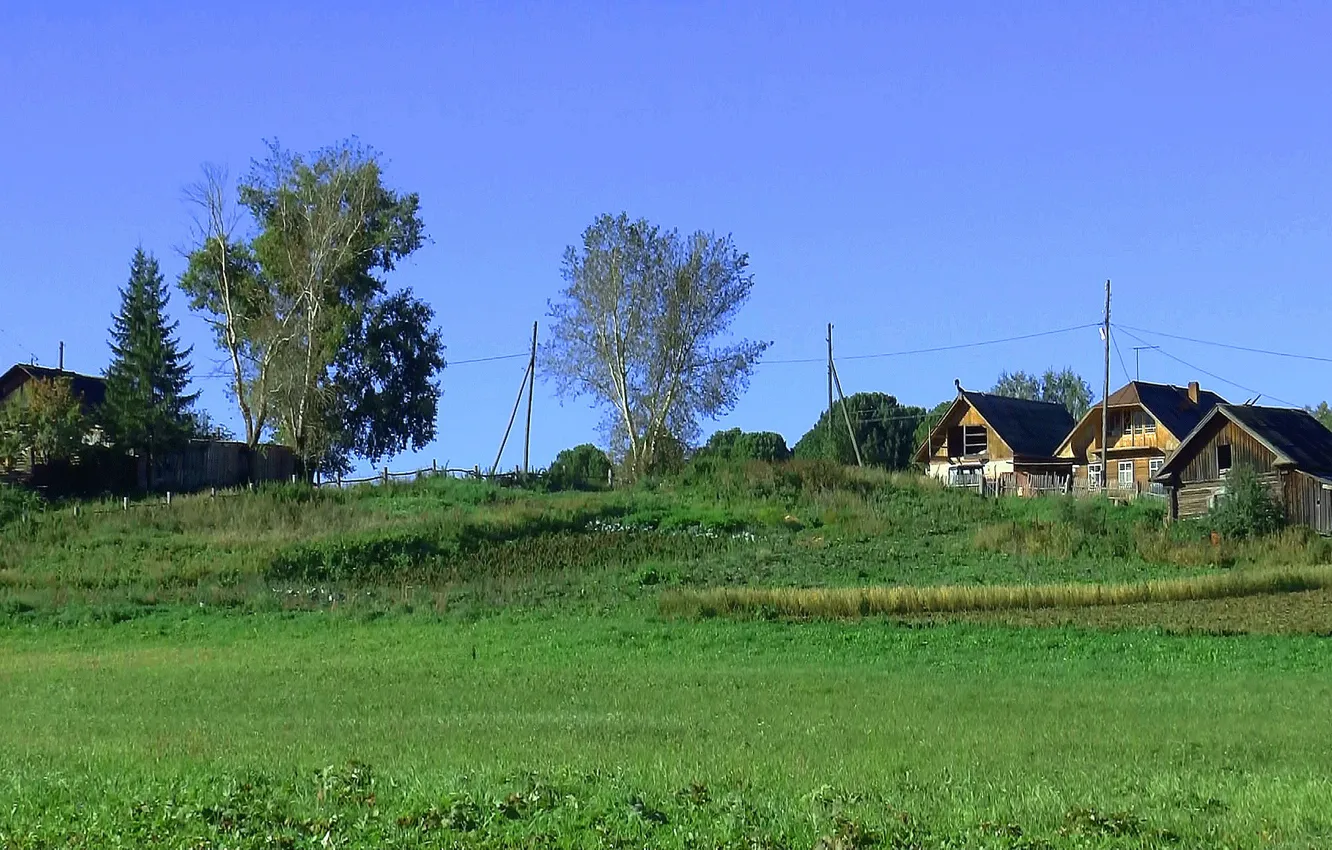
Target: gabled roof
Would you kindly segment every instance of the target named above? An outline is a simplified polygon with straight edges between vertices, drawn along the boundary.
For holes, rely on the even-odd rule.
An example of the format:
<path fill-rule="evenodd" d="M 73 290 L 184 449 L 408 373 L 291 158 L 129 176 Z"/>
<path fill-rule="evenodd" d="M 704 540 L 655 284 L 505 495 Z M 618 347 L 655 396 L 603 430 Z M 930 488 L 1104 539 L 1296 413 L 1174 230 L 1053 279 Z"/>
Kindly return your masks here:
<path fill-rule="evenodd" d="M 1138 403 L 1175 437 L 1180 438 L 1194 429 L 1217 405 L 1226 403 L 1225 399 L 1213 392 L 1206 390 L 1199 390 L 1197 404 L 1191 401 L 1187 388 L 1170 385 L 1133 381 L 1112 395 L 1109 400 L 1109 406 Z M 1123 395 L 1126 401 L 1117 401 L 1116 397 Z"/>
<path fill-rule="evenodd" d="M 1108 396 L 1107 404 L 1110 408 L 1141 406 L 1163 427 L 1173 436 L 1180 439 L 1191 431 L 1217 405 L 1226 403 L 1225 399 L 1213 391 L 1199 389 L 1197 404 L 1190 400 L 1188 388 L 1167 384 L 1159 384 L 1140 381 L 1131 381 Z M 1099 402 L 1092 405 L 1077 424 L 1061 441 L 1057 451 L 1062 451 L 1081 427 L 1100 414 L 1101 406 Z"/>
<path fill-rule="evenodd" d="M 1180 446 L 1166 461 L 1157 477 L 1162 478 L 1186 465 L 1206 441 L 1203 435 L 1209 431 L 1208 426 L 1217 416 L 1228 419 L 1275 453 L 1277 464 L 1291 467 L 1320 476 L 1332 476 L 1332 433 L 1307 411 L 1290 408 L 1221 404 L 1216 406 L 1181 442 Z"/>
<path fill-rule="evenodd" d="M 34 379 L 48 380 L 57 379 L 70 379 L 72 392 L 83 401 L 85 408 L 99 406 L 105 401 L 106 387 L 104 378 L 28 364 L 16 364 L 0 376 L 0 400 L 11 394 L 29 380 Z"/>
<path fill-rule="evenodd" d="M 929 440 L 918 449 L 917 454 L 919 460 L 928 460 L 927 446 L 938 446 L 937 435 L 949 422 L 954 411 L 963 402 L 976 410 L 994 432 L 1012 451 L 1015 456 L 1048 458 L 1053 456 L 1055 449 L 1075 423 L 1065 407 L 1059 404 L 962 390 L 948 411 L 932 431 Z"/>

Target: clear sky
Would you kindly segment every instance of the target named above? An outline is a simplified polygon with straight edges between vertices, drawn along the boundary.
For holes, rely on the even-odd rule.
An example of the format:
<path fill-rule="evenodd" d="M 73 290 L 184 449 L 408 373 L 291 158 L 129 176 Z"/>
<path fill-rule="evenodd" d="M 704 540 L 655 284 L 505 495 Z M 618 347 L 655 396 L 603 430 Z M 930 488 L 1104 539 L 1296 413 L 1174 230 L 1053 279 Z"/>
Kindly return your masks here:
<path fill-rule="evenodd" d="M 751 258 L 757 286 L 737 331 L 773 341 L 772 360 L 821 357 L 825 322 L 833 321 L 839 356 L 882 353 L 1026 334 L 1098 321 L 1106 278 L 1114 279 L 1116 323 L 1207 340 L 1326 356 L 1332 316 L 1332 110 L 1330 106 L 1332 3 L 474 3 L 388 4 L 232 2 L 192 11 L 180 3 L 0 3 L 0 360 L 54 363 L 58 340 L 68 343 L 67 367 L 97 374 L 107 365 L 106 330 L 137 243 L 154 252 L 174 281 L 190 227 L 181 191 L 209 161 L 243 172 L 268 137 L 304 151 L 353 135 L 385 153 L 390 186 L 420 193 L 431 243 L 390 277 L 434 304 L 452 361 L 519 352 L 560 287 L 560 254 L 599 213 L 624 211 L 672 227 L 730 232 Z M 1002 345 L 923 355 L 842 361 L 845 390 L 882 390 L 923 406 L 951 397 L 954 377 L 969 388 L 988 389 L 1000 370 L 1072 365 L 1100 389 L 1099 334 L 1092 329 Z M 1141 351 L 1142 378 L 1180 384 L 1196 378 L 1236 402 L 1252 394 L 1199 372 L 1199 368 L 1301 406 L 1332 396 L 1328 363 L 1277 358 L 1139 334 L 1196 369 L 1154 351 Z M 446 370 L 438 442 L 421 456 L 466 465 L 491 461 L 526 364 L 510 359 Z M 794 443 L 827 403 L 822 364 L 773 363 L 758 370 L 749 393 L 719 427 L 778 430 Z M 560 448 L 593 438 L 597 417 L 583 401 L 562 404 L 538 385 L 533 460 L 544 465 Z M 210 372 L 217 354 L 179 296 L 172 302 L 199 373 Z M 203 381 L 205 406 L 220 420 L 235 422 L 219 381 Z M 1117 334 L 1128 373 L 1136 367 L 1128 329 Z M 1126 380 L 1116 357 L 1111 384 Z"/>

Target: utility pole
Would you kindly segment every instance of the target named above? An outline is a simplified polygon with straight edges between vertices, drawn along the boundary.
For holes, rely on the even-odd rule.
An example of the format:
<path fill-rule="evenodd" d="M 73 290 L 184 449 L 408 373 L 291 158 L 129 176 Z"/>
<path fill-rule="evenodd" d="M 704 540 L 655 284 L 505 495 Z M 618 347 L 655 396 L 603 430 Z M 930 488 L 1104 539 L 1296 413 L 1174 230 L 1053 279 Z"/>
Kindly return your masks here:
<path fill-rule="evenodd" d="M 523 470 L 524 478 L 529 474 L 530 454 L 530 445 L 533 399 L 537 348 L 538 324 L 535 320 L 533 325 L 531 351 L 528 375 L 528 393 L 526 419 L 526 426 Z"/>
<path fill-rule="evenodd" d="M 828 389 L 828 437 L 830 449 L 832 444 L 834 409 L 834 381 L 833 362 L 832 323 L 827 324 L 827 348 L 828 356 L 827 367 Z"/>
<path fill-rule="evenodd" d="M 852 423 L 849 414 L 845 396 L 842 390 L 839 377 L 837 373 L 834 364 L 833 371 L 833 375 L 837 393 L 840 400 L 842 412 L 851 442 L 856 460 L 857 466 L 863 467 L 863 460 L 858 448 L 858 444 Z"/>
<path fill-rule="evenodd" d="M 60 340 L 59 346 L 58 371 L 63 373 L 64 369 L 65 351 L 65 343 Z"/>
<path fill-rule="evenodd" d="M 1108 435 L 1109 431 L 1108 414 L 1108 401 L 1110 381 L 1111 319 L 1111 282 L 1108 278 L 1105 285 L 1105 307 L 1103 333 L 1104 341 L 1104 375 L 1102 409 L 1101 483 L 1101 488 L 1104 493 L 1107 489 L 1108 479 Z"/>

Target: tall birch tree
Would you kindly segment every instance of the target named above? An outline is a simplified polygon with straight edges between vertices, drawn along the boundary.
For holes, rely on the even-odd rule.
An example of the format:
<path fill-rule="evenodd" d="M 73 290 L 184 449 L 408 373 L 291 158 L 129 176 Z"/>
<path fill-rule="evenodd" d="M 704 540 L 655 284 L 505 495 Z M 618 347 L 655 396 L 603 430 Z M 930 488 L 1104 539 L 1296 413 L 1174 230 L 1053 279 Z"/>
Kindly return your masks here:
<path fill-rule="evenodd" d="M 695 440 L 701 419 L 717 417 L 733 408 L 768 343 L 744 340 L 726 342 L 731 324 L 751 294 L 754 280 L 748 269 L 748 256 L 737 250 L 731 237 L 699 232 L 685 236 L 621 214 L 600 216 L 584 233 L 581 245 L 568 247 L 562 268 L 566 287 L 549 311 L 554 324 L 542 358 L 544 373 L 554 380 L 562 397 L 589 395 L 605 409 L 604 431 L 630 477 L 649 472 L 667 442 Z"/>

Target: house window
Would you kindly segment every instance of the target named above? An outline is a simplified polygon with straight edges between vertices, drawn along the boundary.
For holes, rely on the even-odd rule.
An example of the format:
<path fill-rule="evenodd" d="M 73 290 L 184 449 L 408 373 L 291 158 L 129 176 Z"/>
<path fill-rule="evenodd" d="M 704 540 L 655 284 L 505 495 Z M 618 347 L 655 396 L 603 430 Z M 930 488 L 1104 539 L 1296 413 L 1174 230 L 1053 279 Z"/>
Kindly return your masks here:
<path fill-rule="evenodd" d="M 1119 429 L 1124 436 L 1131 436 L 1132 432 L 1132 418 L 1128 411 L 1117 415 L 1119 422 Z"/>
<path fill-rule="evenodd" d="M 1132 429 L 1135 436 L 1143 434 L 1144 430 L 1144 417 L 1142 413 L 1138 411 L 1134 411 L 1132 414 Z"/>
<path fill-rule="evenodd" d="M 1232 458 L 1231 445 L 1227 444 L 1220 444 L 1216 448 L 1218 470 L 1221 474 L 1225 474 L 1231 469 L 1232 463 Z"/>
<path fill-rule="evenodd" d="M 1144 433 L 1150 435 L 1156 433 L 1156 420 L 1150 415 L 1144 413 Z"/>
<path fill-rule="evenodd" d="M 1088 487 L 1093 490 L 1102 488 L 1102 466 L 1098 463 L 1088 464 L 1087 470 L 1088 474 Z"/>
<path fill-rule="evenodd" d="M 1149 477 L 1154 479 L 1163 467 L 1164 463 L 1164 458 L 1152 458 L 1149 462 Z"/>
<path fill-rule="evenodd" d="M 1118 485 L 1120 489 L 1132 489 L 1134 481 L 1134 462 L 1130 460 L 1118 462 Z"/>
<path fill-rule="evenodd" d="M 968 456 L 986 454 L 988 446 L 988 438 L 987 429 L 983 426 L 963 426 L 963 455 Z"/>

